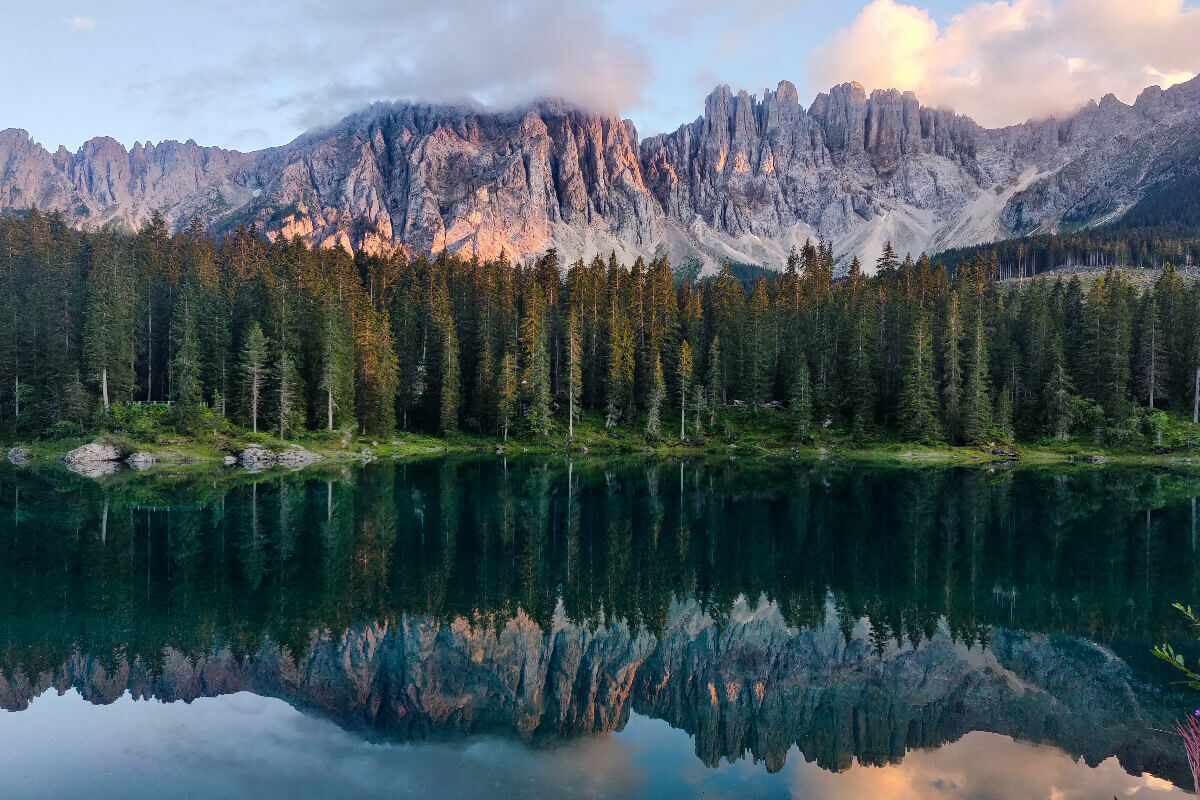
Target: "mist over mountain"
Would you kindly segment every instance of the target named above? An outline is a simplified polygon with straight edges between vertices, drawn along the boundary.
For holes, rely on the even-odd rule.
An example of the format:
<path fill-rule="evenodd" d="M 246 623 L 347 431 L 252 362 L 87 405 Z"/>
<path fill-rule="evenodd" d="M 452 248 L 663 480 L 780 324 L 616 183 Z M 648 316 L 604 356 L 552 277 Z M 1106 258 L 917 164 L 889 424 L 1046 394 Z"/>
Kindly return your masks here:
<path fill-rule="evenodd" d="M 550 100 L 507 111 L 424 104 L 377 104 L 284 146 L 246 153 L 171 141 L 126 147 L 109 137 L 91 139 L 76 152 L 50 152 L 17 128 L 0 131 L 0 211 L 37 208 L 62 212 L 76 228 L 138 227 L 157 209 L 178 229 L 195 217 L 218 232 L 252 222 L 269 237 L 298 236 L 311 245 L 377 252 L 407 251 L 524 258 L 555 247 L 569 260 L 615 251 L 621 259 L 667 254 L 675 264 L 731 261 L 780 266 L 791 248 L 814 236 L 834 243 L 836 254 L 872 262 L 888 239 L 902 252 L 932 252 L 1031 233 L 1084 228 L 1152 214 L 1194 171 L 1200 148 L 1200 78 L 1164 90 L 1150 86 L 1129 106 L 1111 94 L 1068 117 L 988 130 L 954 111 L 923 106 L 914 94 L 844 83 L 801 106 L 795 85 L 785 81 L 760 97 L 720 86 L 707 97 L 702 115 L 672 132 L 641 140 L 631 122 Z"/>

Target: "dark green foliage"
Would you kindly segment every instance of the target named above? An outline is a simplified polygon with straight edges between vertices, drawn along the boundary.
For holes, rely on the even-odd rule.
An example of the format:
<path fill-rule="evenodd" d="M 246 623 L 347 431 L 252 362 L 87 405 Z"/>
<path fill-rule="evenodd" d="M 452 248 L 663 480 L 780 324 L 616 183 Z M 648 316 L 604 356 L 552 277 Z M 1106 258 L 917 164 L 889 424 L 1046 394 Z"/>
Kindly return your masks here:
<path fill-rule="evenodd" d="M 572 431 L 584 414 L 603 415 L 607 426 L 661 437 L 678 415 L 681 436 L 732 432 L 723 409 L 739 405 L 768 416 L 787 406 L 798 437 L 807 441 L 832 419 L 860 438 L 895 430 L 912 441 L 983 444 L 990 438 L 1084 437 L 1102 444 L 1157 438 L 1142 406 L 1192 415 L 1200 360 L 1200 288 L 1168 264 L 1151 288 L 1140 288 L 1114 268 L 1086 282 L 1038 279 L 1003 285 L 993 280 L 1008 270 L 1003 251 L 985 249 L 952 270 L 923 256 L 915 260 L 887 248 L 869 277 L 855 260 L 843 280 L 835 280 L 833 250 L 813 242 L 793 253 L 781 273 L 756 273 L 748 291 L 744 271 L 727 264 L 717 275 L 676 283 L 665 258 L 624 266 L 613 256 L 561 267 L 555 251 L 527 264 L 452 257 L 349 255 L 341 249 L 312 249 L 292 240 L 268 242 L 246 227 L 214 240 L 196 225 L 173 235 L 159 216 L 134 236 L 70 231 L 56 216 L 33 213 L 0 218 L 0 429 L 12 435 L 108 421 L 93 412 L 131 401 L 173 400 L 175 427 L 196 432 L 227 413 L 246 427 L 265 426 L 284 438 L 304 429 L 359 430 L 383 438 L 397 428 L 506 435 L 516 423 L 531 438 Z"/>

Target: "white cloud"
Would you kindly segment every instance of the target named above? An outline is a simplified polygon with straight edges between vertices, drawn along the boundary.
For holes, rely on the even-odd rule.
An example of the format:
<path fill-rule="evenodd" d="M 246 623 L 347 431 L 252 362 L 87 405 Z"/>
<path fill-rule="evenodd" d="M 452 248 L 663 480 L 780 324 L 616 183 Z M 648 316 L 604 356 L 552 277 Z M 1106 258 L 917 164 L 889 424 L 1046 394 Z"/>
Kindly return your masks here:
<path fill-rule="evenodd" d="M 1192 78 L 1200 68 L 1200 9 L 1181 0 L 1005 0 L 972 4 L 942 27 L 926 10 L 894 0 L 872 0 L 852 23 L 810 54 L 810 66 L 816 87 L 822 88 L 853 79 L 871 88 L 897 88 L 915 91 L 924 104 L 949 106 L 989 126 L 1010 124 L 1067 111 L 1110 92 L 1130 103 L 1146 85 L 1168 86 Z"/>
<path fill-rule="evenodd" d="M 75 30 L 90 30 L 96 27 L 97 21 L 92 17 L 80 15 L 74 15 L 64 20 L 65 24 L 69 27 Z"/>
<path fill-rule="evenodd" d="M 504 108 L 545 97 L 562 98 L 594 111 L 616 112 L 643 99 L 642 89 L 651 72 L 646 56 L 634 43 L 616 33 L 606 21 L 599 0 L 453 0 L 346 0 L 336 3 L 305 0 L 294 15 L 262 27 L 261 37 L 244 48 L 241 55 L 131 87 L 134 97 L 159 97 L 168 113 L 182 117 L 212 113 L 251 113 L 269 107 L 304 128 L 330 123 L 377 100 L 464 102 Z"/>

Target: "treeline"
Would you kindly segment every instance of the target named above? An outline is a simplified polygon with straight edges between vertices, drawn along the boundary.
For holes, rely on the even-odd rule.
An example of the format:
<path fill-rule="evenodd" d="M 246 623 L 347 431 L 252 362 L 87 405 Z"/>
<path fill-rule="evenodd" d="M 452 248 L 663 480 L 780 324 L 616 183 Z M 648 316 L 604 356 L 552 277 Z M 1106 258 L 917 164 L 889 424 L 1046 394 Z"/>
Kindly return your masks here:
<path fill-rule="evenodd" d="M 981 254 L 951 271 L 926 257 L 900 260 L 889 245 L 869 278 L 855 261 L 847 278 L 835 280 L 832 248 L 810 242 L 778 273 L 745 286 L 728 267 L 713 279 L 678 282 L 665 258 L 623 266 L 613 258 L 563 266 L 553 250 L 531 263 L 358 254 L 282 240 L 270 243 L 248 227 L 216 240 L 197 226 L 173 235 L 157 216 L 135 236 L 72 232 L 57 215 L 0 218 L 0 320 L 0 430 L 35 433 L 69 425 L 102 425 L 116 403 L 173 401 L 172 413 L 181 428 L 203 430 L 223 419 L 286 436 L 303 429 L 356 430 L 383 437 L 398 427 L 444 433 L 465 430 L 502 436 L 570 435 L 583 410 L 610 426 L 643 431 L 649 436 L 697 438 L 726 433 L 730 406 L 786 408 L 797 439 L 807 439 L 828 420 L 843 420 L 859 436 L 893 428 L 911 440 L 977 443 L 996 436 L 1067 436 L 1077 430 L 1119 441 L 1144 434 L 1144 406 L 1194 412 L 1200 363 L 1200 291 L 1170 266 L 1144 291 L 1113 270 L 1091 283 L 1039 280 L 1011 286 L 997 284 L 998 260 Z"/>
<path fill-rule="evenodd" d="M 939 256 L 948 263 L 956 264 L 981 257 L 988 261 L 995 256 L 996 276 L 1000 280 L 1030 278 L 1060 269 L 1105 269 L 1109 267 L 1133 267 L 1149 269 L 1163 269 L 1168 263 L 1184 269 L 1190 263 L 1200 275 L 1200 235 L 1193 229 L 1161 227 L 1137 227 L 1133 228 L 1100 228 L 1071 233 L 1042 234 L 946 251 Z"/>

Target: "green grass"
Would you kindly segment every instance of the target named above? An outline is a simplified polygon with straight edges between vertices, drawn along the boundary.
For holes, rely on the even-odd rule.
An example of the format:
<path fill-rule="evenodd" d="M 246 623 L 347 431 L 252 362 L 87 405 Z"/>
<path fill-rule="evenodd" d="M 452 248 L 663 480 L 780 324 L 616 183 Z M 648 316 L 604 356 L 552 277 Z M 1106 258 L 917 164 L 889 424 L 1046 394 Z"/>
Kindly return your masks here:
<path fill-rule="evenodd" d="M 32 452 L 34 464 L 57 461 L 63 454 L 89 441 L 112 441 L 125 452 L 148 451 L 158 459 L 155 471 L 222 467 L 223 459 L 254 444 L 275 452 L 297 445 L 323 456 L 330 467 L 372 460 L 412 460 L 454 454 L 564 454 L 607 456 L 643 455 L 743 459 L 832 459 L 865 464 L 924 465 L 928 464 L 969 465 L 1009 462 L 1035 466 L 1104 463 L 1200 467 L 1200 427 L 1173 415 L 1162 430 L 1162 447 L 1143 435 L 1134 446 L 1103 447 L 1078 437 L 1064 442 L 1046 439 L 1017 444 L 1014 457 L 1000 440 L 982 447 L 908 443 L 894 433 L 878 430 L 861 437 L 842 423 L 818 424 L 810 439 L 801 442 L 789 413 L 777 409 L 723 408 L 714 428 L 697 437 L 689 418 L 688 438 L 679 439 L 679 417 L 666 418 L 657 437 L 648 435 L 643 429 L 623 426 L 606 429 L 603 413 L 588 411 L 576 425 L 571 438 L 563 421 L 555 420 L 547 437 L 534 436 L 518 429 L 504 443 L 499 437 L 460 433 L 443 437 L 402 431 L 391 437 L 361 436 L 348 431 L 303 431 L 282 440 L 268 430 L 254 433 L 222 421 L 190 436 L 174 431 L 158 409 L 139 414 L 126 411 L 109 430 L 86 433 L 76 430 L 65 436 L 23 443 Z"/>

